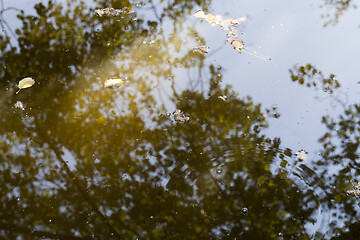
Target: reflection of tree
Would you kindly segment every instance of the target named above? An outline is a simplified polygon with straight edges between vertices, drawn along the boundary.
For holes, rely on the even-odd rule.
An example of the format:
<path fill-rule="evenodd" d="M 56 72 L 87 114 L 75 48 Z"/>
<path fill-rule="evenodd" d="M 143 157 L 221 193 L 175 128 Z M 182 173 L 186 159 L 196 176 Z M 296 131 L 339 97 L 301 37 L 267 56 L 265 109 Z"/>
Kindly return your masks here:
<path fill-rule="evenodd" d="M 125 15 L 119 22 L 112 18 L 100 18 L 88 13 L 84 4 L 71 5 L 71 10 L 65 10 L 55 3 L 47 6 L 36 5 L 38 16 L 19 15 L 25 25 L 18 32 L 18 49 L 3 46 L 0 60 L 7 68 L 1 70 L 0 76 L 9 82 L 2 81 L 1 88 L 9 90 L 1 96 L 0 147 L 0 236 L 10 239 L 21 238 L 88 239 L 234 239 L 257 239 L 261 238 L 308 239 L 305 224 L 314 222 L 314 212 L 320 204 L 327 204 L 330 200 L 318 196 L 312 186 L 333 188 L 319 181 L 324 179 L 304 164 L 292 160 L 290 149 L 280 150 L 280 140 L 267 138 L 263 132 L 267 125 L 266 116 L 278 116 L 273 110 L 264 110 L 250 98 L 240 99 L 230 87 L 221 87 L 221 70 L 210 67 L 209 91 L 185 90 L 179 93 L 170 81 L 168 94 L 172 103 L 190 117 L 189 122 L 178 122 L 168 115 L 154 92 L 176 69 L 203 66 L 203 57 L 189 51 L 180 51 L 178 35 L 174 32 L 170 38 L 166 37 L 158 23 Z M 128 82 L 118 89 L 103 89 L 97 77 L 105 78 L 119 74 L 128 75 Z M 173 16 L 174 9 L 190 9 L 197 1 L 176 1 L 171 9 L 166 7 L 157 15 L 180 18 L 179 12 Z M 34 76 L 37 84 L 18 95 L 14 95 L 16 82 L 24 76 Z M 285 167 L 290 165 L 303 171 L 294 175 L 297 179 L 288 177 L 293 173 Z M 18 99 L 25 104 L 25 111 L 12 107 Z M 115 1 L 110 5 L 119 8 L 126 6 L 123 1 Z M 307 189 L 298 184 L 298 178 L 310 185 Z M 342 196 L 340 189 L 336 196 Z M 225 101 L 219 96 L 227 96 Z"/>
<path fill-rule="evenodd" d="M 339 211 L 335 214 L 342 219 L 347 225 L 359 220 L 360 214 L 356 206 L 360 203 L 358 197 L 354 196 L 345 195 L 346 190 L 353 190 L 349 192 L 354 192 L 354 187 L 349 183 L 359 181 L 358 175 L 360 170 L 359 161 L 359 150 L 358 148 L 360 143 L 359 118 L 360 109 L 358 104 L 348 106 L 345 110 L 344 114 L 340 115 L 338 119 L 333 119 L 328 116 L 323 117 L 323 123 L 327 126 L 328 130 L 320 140 L 323 146 L 322 155 L 324 159 L 319 164 L 323 170 L 322 175 L 328 179 L 325 185 L 329 186 L 327 193 L 329 198 L 334 199 L 337 203 L 337 207 Z M 324 169 L 338 169 L 338 172 L 332 173 Z M 330 186 L 337 186 L 331 190 Z M 335 227 L 342 227 L 335 224 Z"/>
<path fill-rule="evenodd" d="M 321 203 L 320 207 L 324 209 L 336 219 L 329 224 L 329 232 L 337 232 L 344 226 L 351 224 L 351 232 L 356 230 L 356 224 L 352 224 L 354 221 L 358 221 L 359 213 L 357 206 L 360 201 L 355 197 L 349 195 L 357 194 L 358 190 L 354 188 L 354 184 L 358 181 L 359 167 L 358 161 L 359 155 L 358 147 L 360 143 L 359 126 L 359 118 L 360 110 L 359 106 L 355 104 L 348 106 L 336 96 L 340 91 L 340 85 L 333 74 L 327 78 L 310 63 L 305 66 L 296 66 L 290 70 L 292 82 L 293 81 L 311 88 L 320 89 L 329 94 L 330 97 L 340 103 L 344 109 L 344 114 L 340 115 L 338 119 L 334 119 L 329 116 L 324 116 L 321 121 L 326 126 L 328 130 L 319 140 L 323 148 L 321 151 L 321 159 L 314 161 L 314 165 L 308 171 L 313 175 L 317 174 L 316 181 L 307 183 L 311 186 L 318 192 L 319 202 Z M 344 234 L 344 237 L 348 235 Z"/>
<path fill-rule="evenodd" d="M 324 0 L 324 6 L 327 7 L 333 8 L 335 12 L 332 14 L 328 13 L 323 16 L 324 17 L 329 19 L 325 24 L 325 26 L 331 24 L 335 25 L 339 22 L 339 18 L 352 6 L 351 4 L 353 3 L 352 0 Z M 354 8 L 356 8 L 356 5 L 353 5 Z"/>
<path fill-rule="evenodd" d="M 318 85 L 321 85 L 321 87 L 324 92 L 329 92 L 327 93 L 332 94 L 334 90 L 340 87 L 340 86 L 339 82 L 335 79 L 335 75 L 331 74 L 328 79 L 324 77 L 321 71 L 317 70 L 315 67 L 310 64 L 305 65 L 307 66 L 294 66 L 290 71 L 292 81 L 297 82 L 301 85 L 304 85 L 308 87 L 313 87 L 318 88 Z"/>
<path fill-rule="evenodd" d="M 319 71 L 314 65 L 308 64 L 304 66 L 300 66 L 296 65 L 288 71 L 290 72 L 292 81 L 310 88 L 317 90 L 321 89 L 323 92 L 327 93 L 327 98 L 331 98 L 336 104 L 340 104 L 345 108 L 348 98 L 347 94 L 343 92 L 339 89 L 341 84 L 335 78 L 335 74 L 330 74 L 330 77 L 325 77 L 321 71 Z M 316 97 L 319 99 L 321 98 Z"/>

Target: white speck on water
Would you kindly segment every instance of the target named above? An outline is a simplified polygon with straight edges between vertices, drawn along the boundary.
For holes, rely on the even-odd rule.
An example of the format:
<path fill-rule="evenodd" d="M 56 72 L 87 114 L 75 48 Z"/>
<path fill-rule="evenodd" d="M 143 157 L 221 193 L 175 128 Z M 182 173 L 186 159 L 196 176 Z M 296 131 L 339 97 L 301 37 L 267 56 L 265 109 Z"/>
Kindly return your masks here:
<path fill-rule="evenodd" d="M 21 110 L 25 110 L 25 109 L 22 102 L 21 101 L 17 101 L 14 106 L 16 108 L 20 108 Z"/>

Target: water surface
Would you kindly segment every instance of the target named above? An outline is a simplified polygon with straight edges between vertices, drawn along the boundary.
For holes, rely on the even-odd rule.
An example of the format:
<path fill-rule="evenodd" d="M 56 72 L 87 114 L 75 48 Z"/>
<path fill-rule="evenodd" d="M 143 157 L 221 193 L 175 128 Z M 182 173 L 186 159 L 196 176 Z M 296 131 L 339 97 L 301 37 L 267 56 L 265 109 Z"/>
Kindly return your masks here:
<path fill-rule="evenodd" d="M 183 0 L 175 1 L 42 1 L 2 1 L 1 7 L 0 107 L 0 236 L 5 239 L 350 239 L 359 233 L 359 126 L 360 122 L 358 57 L 360 53 L 358 42 L 360 35 L 358 10 L 338 0 L 289 2 L 280 0 L 270 2 L 258 1 Z M 115 16 L 98 15 L 94 10 L 109 7 L 123 11 Z M 17 93 L 19 81 L 26 77 L 34 78 L 35 84 Z M 246 21 L 221 28 L 220 15 L 222 20 L 246 17 Z M 194 16 L 200 10 L 218 17 L 216 21 Z M 197 46 L 211 47 L 208 53 L 194 50 Z M 244 46 L 235 50 L 233 41 L 243 41 Z M 118 86 L 107 87 L 109 78 Z"/>

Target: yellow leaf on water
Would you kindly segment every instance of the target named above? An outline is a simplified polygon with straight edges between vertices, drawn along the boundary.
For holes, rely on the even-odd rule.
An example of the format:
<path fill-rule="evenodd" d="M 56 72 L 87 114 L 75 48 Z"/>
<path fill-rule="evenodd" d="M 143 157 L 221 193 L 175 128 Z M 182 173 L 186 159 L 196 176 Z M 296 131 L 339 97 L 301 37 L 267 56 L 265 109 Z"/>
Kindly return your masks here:
<path fill-rule="evenodd" d="M 109 79 L 105 80 L 104 85 L 105 88 L 112 87 L 117 87 L 122 85 L 126 82 L 125 81 L 119 78 L 117 79 Z"/>
<path fill-rule="evenodd" d="M 18 86 L 19 90 L 15 93 L 17 94 L 19 93 L 21 89 L 28 88 L 34 85 L 35 84 L 35 80 L 29 77 L 27 77 L 19 81 Z"/>

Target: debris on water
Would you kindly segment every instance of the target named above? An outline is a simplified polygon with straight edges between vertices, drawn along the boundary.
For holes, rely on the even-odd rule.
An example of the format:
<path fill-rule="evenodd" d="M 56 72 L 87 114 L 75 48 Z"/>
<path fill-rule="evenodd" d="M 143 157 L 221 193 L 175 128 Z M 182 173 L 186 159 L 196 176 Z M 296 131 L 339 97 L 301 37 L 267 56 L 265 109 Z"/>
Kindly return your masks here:
<path fill-rule="evenodd" d="M 183 122 L 191 120 L 190 119 L 190 117 L 186 116 L 185 115 L 181 110 L 177 109 L 178 110 L 175 110 L 173 114 L 175 119 L 175 120 Z"/>
<path fill-rule="evenodd" d="M 19 90 L 15 93 L 17 94 L 19 93 L 21 89 L 28 88 L 34 85 L 35 84 L 35 80 L 30 77 L 27 77 L 19 81 L 18 86 Z"/>
<path fill-rule="evenodd" d="M 108 8 L 100 9 L 96 9 L 95 11 L 101 18 L 103 15 L 109 17 L 114 17 L 118 16 L 122 14 L 130 14 L 134 13 L 134 11 L 126 7 L 125 7 L 121 9 Z"/>
<path fill-rule="evenodd" d="M 242 213 L 245 213 L 243 214 L 248 213 L 248 208 L 244 207 L 242 209 Z"/>
<path fill-rule="evenodd" d="M 302 149 L 300 150 L 296 153 L 295 153 L 299 159 L 299 160 L 303 160 L 302 161 L 307 159 L 307 155 L 308 153 L 304 150 Z"/>
<path fill-rule="evenodd" d="M 117 79 L 109 79 L 105 80 L 104 85 L 105 88 L 114 87 L 118 87 L 124 84 L 125 82 L 125 81 L 119 78 L 115 78 Z"/>
<path fill-rule="evenodd" d="M 233 26 L 246 21 L 246 17 L 243 17 L 235 19 L 225 19 L 220 15 L 205 14 L 204 11 L 198 11 L 193 15 L 197 18 L 203 19 L 213 26 L 221 26 L 223 30 L 228 31 L 227 36 L 227 42 L 228 42 L 233 46 L 236 51 L 240 53 L 244 52 L 255 57 L 264 61 L 271 60 L 270 58 L 259 53 L 249 48 L 248 47 L 244 48 L 244 42 L 240 40 L 238 40 L 239 36 L 238 32 L 236 30 Z"/>
<path fill-rule="evenodd" d="M 206 20 L 207 22 L 213 26 L 221 26 L 225 31 L 229 30 L 229 26 L 231 25 L 235 25 L 246 21 L 246 17 L 243 17 L 235 19 L 223 19 L 221 15 L 218 15 L 206 14 L 202 11 L 199 11 L 194 14 L 195 17 Z"/>
<path fill-rule="evenodd" d="M 227 40 L 233 47 L 236 51 L 240 53 L 240 54 L 244 52 L 259 59 L 265 61 L 270 60 L 272 59 L 259 53 L 254 50 L 252 50 L 248 47 L 245 48 L 245 44 L 244 41 L 238 40 L 234 40 L 228 33 L 228 37 Z"/>
<path fill-rule="evenodd" d="M 237 40 L 233 40 L 231 43 L 231 44 L 234 48 L 234 49 L 240 53 L 242 53 L 242 52 L 244 48 L 245 43 L 243 41 Z"/>
<path fill-rule="evenodd" d="M 228 96 L 222 95 L 224 96 L 218 96 L 218 98 L 224 101 L 226 101 L 227 97 Z"/>
<path fill-rule="evenodd" d="M 20 108 L 21 110 L 25 110 L 25 109 L 22 102 L 21 101 L 17 101 L 14 106 L 16 108 Z"/>
<path fill-rule="evenodd" d="M 349 190 L 345 192 L 349 195 L 351 195 L 355 196 L 360 195 L 360 189 L 355 189 L 353 190 Z"/>
<path fill-rule="evenodd" d="M 355 196 L 360 195 L 360 183 L 358 182 L 352 181 L 351 184 L 352 182 L 351 186 L 352 185 L 351 189 L 347 190 L 346 193 L 346 194 Z"/>
<path fill-rule="evenodd" d="M 227 35 L 227 37 L 228 39 L 232 37 L 234 37 L 238 35 L 237 31 L 232 27 L 230 27 L 230 29 Z"/>
<path fill-rule="evenodd" d="M 209 53 L 210 49 L 210 47 L 206 46 L 196 46 L 195 48 L 194 46 L 194 51 L 195 51 L 205 54 Z"/>

